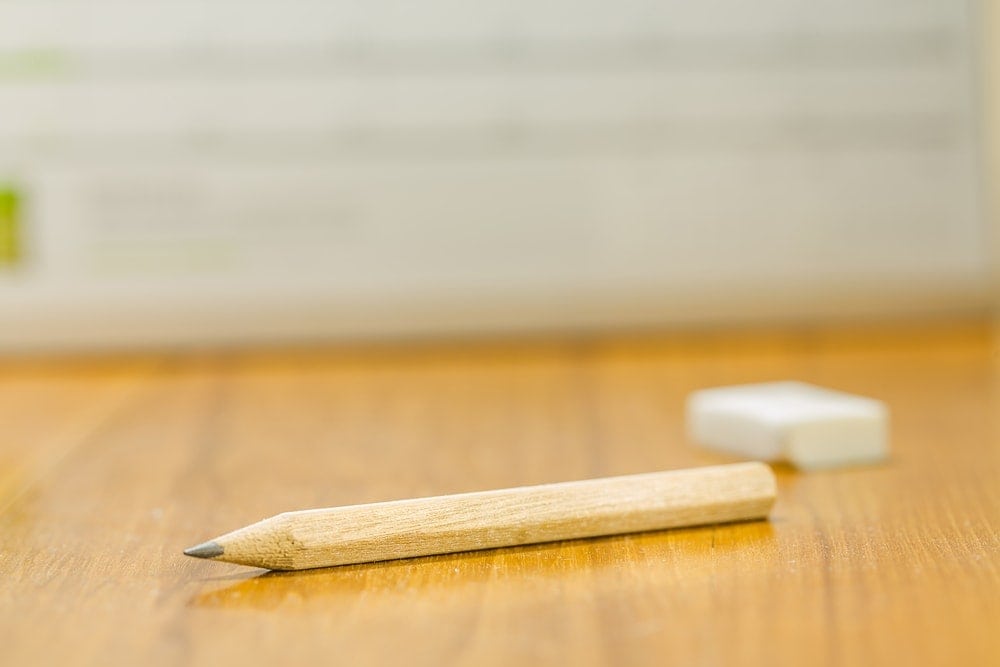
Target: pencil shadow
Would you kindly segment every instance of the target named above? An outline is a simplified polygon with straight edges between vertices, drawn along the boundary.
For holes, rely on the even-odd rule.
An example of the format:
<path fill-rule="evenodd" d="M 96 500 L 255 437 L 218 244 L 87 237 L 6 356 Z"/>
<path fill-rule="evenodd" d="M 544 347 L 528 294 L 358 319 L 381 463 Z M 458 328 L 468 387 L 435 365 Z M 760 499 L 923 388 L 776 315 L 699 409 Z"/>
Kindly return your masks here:
<path fill-rule="evenodd" d="M 768 521 L 753 521 L 698 528 L 690 528 L 531 545 L 290 572 L 266 572 L 256 575 L 237 575 L 203 580 L 203 590 L 189 599 L 189 606 L 212 609 L 277 609 L 293 604 L 300 609 L 316 602 L 317 608 L 329 609 L 339 601 L 347 606 L 361 595 L 399 601 L 417 596 L 428 598 L 468 595 L 488 584 L 529 591 L 542 586 L 570 586 L 585 578 L 589 586 L 649 585 L 657 580 L 666 583 L 681 579 L 688 583 L 732 570 L 734 562 L 743 569 L 758 561 L 765 564 L 774 551 L 774 529 Z"/>

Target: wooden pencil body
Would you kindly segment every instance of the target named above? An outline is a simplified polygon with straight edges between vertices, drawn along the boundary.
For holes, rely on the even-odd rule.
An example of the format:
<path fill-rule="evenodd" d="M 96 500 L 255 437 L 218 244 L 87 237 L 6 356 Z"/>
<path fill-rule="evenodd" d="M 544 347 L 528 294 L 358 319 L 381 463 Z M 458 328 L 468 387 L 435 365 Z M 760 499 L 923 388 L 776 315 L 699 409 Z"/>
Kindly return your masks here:
<path fill-rule="evenodd" d="M 748 463 L 460 494 L 284 513 L 213 540 L 223 550 L 215 559 L 277 570 L 304 569 L 634 532 L 765 518 L 775 499 L 775 479 L 770 469 L 762 463 Z"/>

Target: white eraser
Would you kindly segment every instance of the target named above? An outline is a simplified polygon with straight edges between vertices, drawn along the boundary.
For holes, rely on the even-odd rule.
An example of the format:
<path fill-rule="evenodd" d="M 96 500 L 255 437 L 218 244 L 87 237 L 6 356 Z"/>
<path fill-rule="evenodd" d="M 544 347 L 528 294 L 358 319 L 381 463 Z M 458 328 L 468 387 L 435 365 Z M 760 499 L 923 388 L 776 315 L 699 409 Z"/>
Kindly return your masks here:
<path fill-rule="evenodd" d="M 775 382 L 699 390 L 690 395 L 687 406 L 687 424 L 690 438 L 705 447 L 758 460 L 773 461 L 784 460 L 801 469 L 813 469 L 872 463 L 884 460 L 888 455 L 888 411 L 884 402 L 798 382 Z"/>

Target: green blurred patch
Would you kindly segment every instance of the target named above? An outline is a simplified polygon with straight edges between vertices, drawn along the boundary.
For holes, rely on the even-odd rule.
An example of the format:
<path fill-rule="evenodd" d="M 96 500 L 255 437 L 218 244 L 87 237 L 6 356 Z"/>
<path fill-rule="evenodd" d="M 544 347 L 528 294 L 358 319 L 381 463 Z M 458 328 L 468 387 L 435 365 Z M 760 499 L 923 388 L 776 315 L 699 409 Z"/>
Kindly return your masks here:
<path fill-rule="evenodd" d="M 32 49 L 4 52 L 0 50 L 0 79 L 39 79 L 63 77 L 70 73 L 71 65 L 69 58 L 64 52 L 54 49 Z"/>
<path fill-rule="evenodd" d="M 20 262 L 22 256 L 21 237 L 21 223 L 22 199 L 18 190 L 9 186 L 0 185 L 0 267 L 14 266 Z"/>

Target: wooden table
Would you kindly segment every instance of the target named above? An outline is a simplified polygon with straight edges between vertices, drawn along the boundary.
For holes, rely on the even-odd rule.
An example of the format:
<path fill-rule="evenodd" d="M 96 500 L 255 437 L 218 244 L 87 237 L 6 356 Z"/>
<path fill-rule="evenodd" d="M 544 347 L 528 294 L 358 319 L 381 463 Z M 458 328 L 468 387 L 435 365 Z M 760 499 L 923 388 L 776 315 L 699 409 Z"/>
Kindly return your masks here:
<path fill-rule="evenodd" d="M 0 362 L 0 664 L 174 664 L 503 665 L 534 664 L 766 665 L 883 664 L 1000 665 L 1000 357 L 988 327 L 974 324 L 901 330 L 688 335 L 506 344 L 433 345 Z M 278 511 L 720 463 L 728 459 L 695 449 L 685 438 L 682 411 L 686 394 L 699 387 L 785 378 L 800 379 L 885 399 L 893 412 L 893 456 L 887 465 L 807 474 L 779 468 L 779 499 L 770 522 L 711 527 L 283 574 L 185 558 L 180 549 Z"/>

